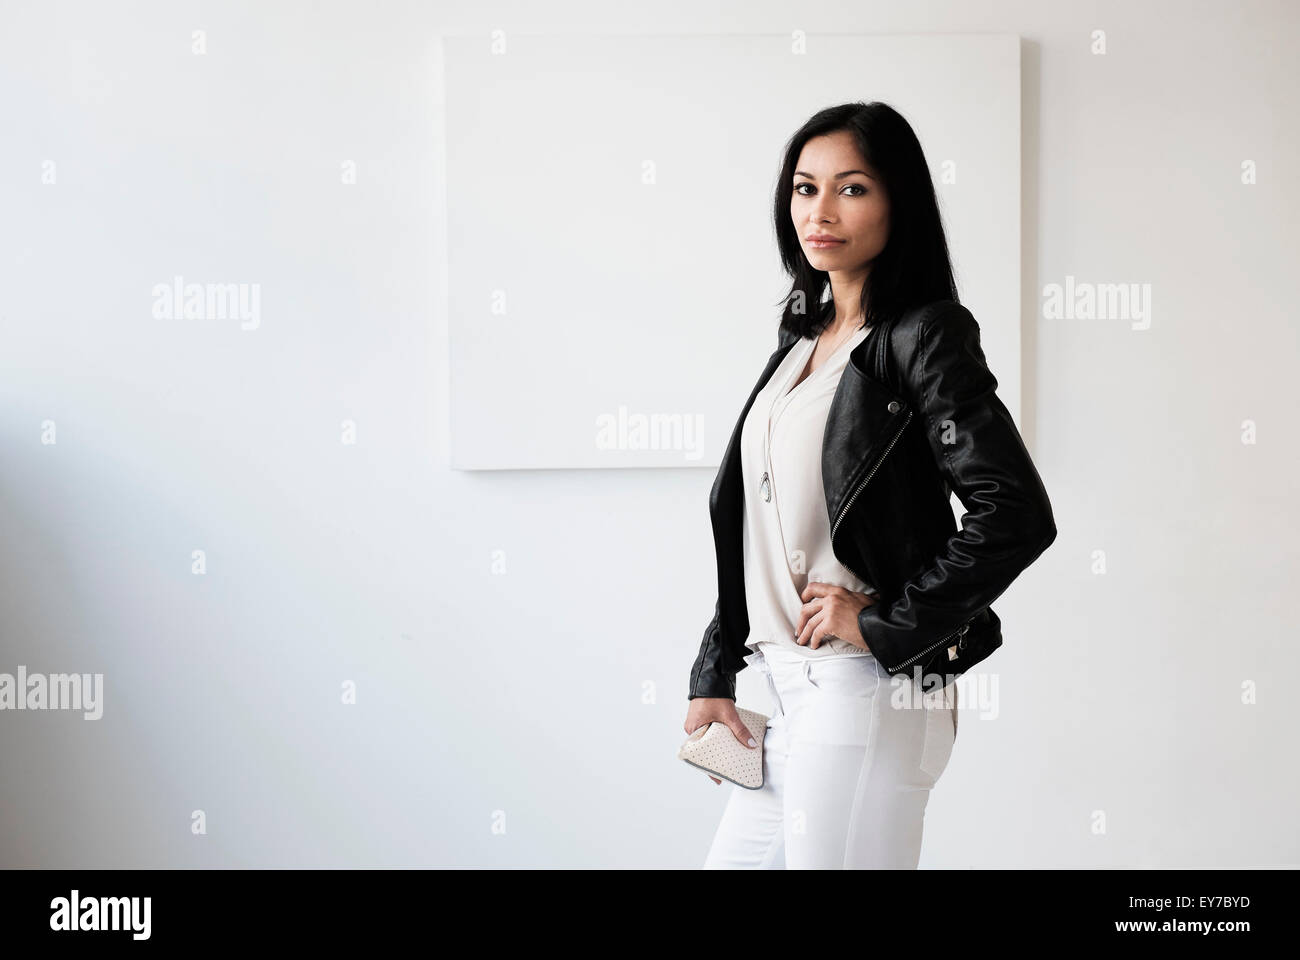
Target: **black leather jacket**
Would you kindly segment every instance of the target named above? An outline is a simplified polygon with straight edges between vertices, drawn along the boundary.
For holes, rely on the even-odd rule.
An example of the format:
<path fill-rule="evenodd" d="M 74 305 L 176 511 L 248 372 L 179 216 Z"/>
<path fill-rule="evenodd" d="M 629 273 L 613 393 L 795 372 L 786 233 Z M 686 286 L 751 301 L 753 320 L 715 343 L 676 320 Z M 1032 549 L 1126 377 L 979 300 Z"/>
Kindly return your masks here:
<path fill-rule="evenodd" d="M 919 675 L 924 690 L 949 683 L 1002 645 L 1000 622 L 990 605 L 1054 541 L 1057 532 L 1048 495 L 1010 414 L 996 394 L 997 381 L 986 364 L 975 319 L 964 306 L 946 299 L 909 312 L 895 322 L 879 323 L 851 353 L 829 410 L 822 447 L 823 482 L 834 555 L 860 579 L 878 590 L 878 601 L 859 612 L 858 625 L 868 648 L 890 674 Z M 756 397 L 798 338 L 782 328 L 778 343 L 737 421 L 709 497 L 718 569 L 718 600 L 691 672 L 688 697 L 735 697 L 735 675 L 743 668 L 749 629 L 743 566 L 744 495 L 739 444 L 743 423 Z M 966 509 L 959 532 L 949 500 L 953 490 Z"/>

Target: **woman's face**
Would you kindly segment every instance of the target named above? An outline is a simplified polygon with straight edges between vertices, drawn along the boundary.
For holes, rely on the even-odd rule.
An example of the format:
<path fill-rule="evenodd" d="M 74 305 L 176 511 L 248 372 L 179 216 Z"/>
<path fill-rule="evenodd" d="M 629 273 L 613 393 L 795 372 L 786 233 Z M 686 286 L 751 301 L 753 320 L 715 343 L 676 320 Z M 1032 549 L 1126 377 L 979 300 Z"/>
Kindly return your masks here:
<path fill-rule="evenodd" d="M 845 130 L 810 139 L 801 150 L 793 180 L 791 216 L 806 256 L 815 269 L 828 272 L 857 272 L 864 269 L 884 250 L 889 234 L 889 199 L 876 171 L 865 162 L 851 134 Z M 812 239 L 818 236 L 836 238 L 822 242 Z"/>

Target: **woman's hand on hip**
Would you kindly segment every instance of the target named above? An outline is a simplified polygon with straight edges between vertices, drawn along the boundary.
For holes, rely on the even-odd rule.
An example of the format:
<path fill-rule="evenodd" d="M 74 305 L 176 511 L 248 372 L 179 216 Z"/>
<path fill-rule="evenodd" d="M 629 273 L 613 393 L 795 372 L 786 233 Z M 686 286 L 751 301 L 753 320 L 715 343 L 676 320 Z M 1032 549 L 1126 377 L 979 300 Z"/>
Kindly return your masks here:
<path fill-rule="evenodd" d="M 866 594 L 854 592 L 840 586 L 811 580 L 801 594 L 803 605 L 796 629 L 795 643 L 817 649 L 822 643 L 834 638 L 841 639 L 865 651 L 870 652 L 858 626 L 858 615 L 861 610 L 876 603 L 876 598 Z"/>

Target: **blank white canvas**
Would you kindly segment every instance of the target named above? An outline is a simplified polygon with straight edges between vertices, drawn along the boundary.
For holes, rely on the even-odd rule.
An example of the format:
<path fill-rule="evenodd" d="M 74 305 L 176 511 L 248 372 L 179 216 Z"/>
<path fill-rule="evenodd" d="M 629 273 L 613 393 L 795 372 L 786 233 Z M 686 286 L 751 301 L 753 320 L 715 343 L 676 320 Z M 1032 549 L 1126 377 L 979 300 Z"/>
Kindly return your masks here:
<path fill-rule="evenodd" d="M 1001 398 L 1020 419 L 1020 40 L 1013 35 L 533 36 L 444 36 L 446 186 L 452 467 L 462 469 L 717 466 L 738 414 L 775 344 L 780 303 L 789 286 L 777 258 L 770 211 L 784 143 L 807 118 L 825 106 L 855 100 L 887 102 L 904 115 L 918 133 L 936 184 L 962 299 L 978 320 Z"/>

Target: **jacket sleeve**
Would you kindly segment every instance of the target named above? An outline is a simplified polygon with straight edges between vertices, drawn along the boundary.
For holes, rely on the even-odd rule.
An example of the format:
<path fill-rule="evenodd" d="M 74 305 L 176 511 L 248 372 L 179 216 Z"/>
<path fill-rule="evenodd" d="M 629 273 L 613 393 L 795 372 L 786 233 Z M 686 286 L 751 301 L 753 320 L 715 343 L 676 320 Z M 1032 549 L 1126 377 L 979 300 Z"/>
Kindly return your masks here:
<path fill-rule="evenodd" d="M 961 530 L 953 535 L 933 562 L 903 585 L 893 602 L 865 607 L 859 614 L 859 626 L 866 645 L 891 670 L 949 637 L 990 604 L 1054 541 L 1057 531 L 1046 490 L 1010 414 L 996 394 L 997 381 L 986 364 L 977 323 L 966 307 L 953 302 L 921 319 L 914 350 L 902 365 L 903 381 L 940 472 L 966 509 Z"/>
<path fill-rule="evenodd" d="M 715 615 L 706 628 L 690 677 L 688 701 L 699 697 L 716 697 L 736 700 L 736 675 L 744 665 L 730 665 L 719 627 L 720 615 L 720 600 L 715 606 Z"/>

